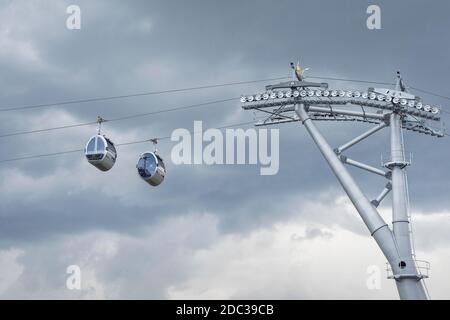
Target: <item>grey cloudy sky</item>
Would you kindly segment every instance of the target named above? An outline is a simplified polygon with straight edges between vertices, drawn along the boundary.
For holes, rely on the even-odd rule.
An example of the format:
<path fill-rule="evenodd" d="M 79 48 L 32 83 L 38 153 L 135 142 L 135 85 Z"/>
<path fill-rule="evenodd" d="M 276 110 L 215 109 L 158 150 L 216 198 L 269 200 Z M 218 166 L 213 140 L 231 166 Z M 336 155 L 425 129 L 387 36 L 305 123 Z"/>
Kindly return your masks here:
<path fill-rule="evenodd" d="M 280 172 L 274 176 L 260 176 L 258 166 L 176 166 L 170 162 L 171 143 L 163 140 L 158 149 L 167 158 L 168 176 L 159 188 L 151 188 L 137 177 L 135 166 L 138 155 L 153 146 L 146 144 L 119 147 L 118 163 L 106 174 L 89 165 L 81 154 L 0 163 L 0 298 L 358 298 L 379 299 L 397 297 L 393 282 L 382 279 L 382 290 L 367 290 L 367 266 L 384 267 L 384 259 L 312 142 L 298 123 L 280 126 Z M 286 76 L 290 75 L 289 62 L 301 59 L 311 75 L 392 82 L 396 70 L 401 70 L 408 85 L 450 96 L 447 79 L 450 71 L 449 5 L 447 1 L 352 1 L 127 1 L 1 0 L 0 5 L 0 108 L 4 108 L 87 98 Z M 450 279 L 445 275 L 450 263 L 449 159 L 449 138 L 438 139 L 407 132 L 406 148 L 414 154 L 414 164 L 409 170 L 418 257 L 431 261 L 433 267 L 429 287 L 433 298 L 450 298 Z M 106 119 L 215 100 L 261 91 L 266 83 L 253 84 L 0 113 L 0 134 L 94 121 L 99 114 Z M 237 101 L 195 109 L 105 124 L 103 131 L 117 143 L 169 135 L 175 128 L 193 129 L 193 120 L 203 120 L 205 128 L 253 120 L 253 113 L 242 111 Z M 83 148 L 88 138 L 95 133 L 95 125 L 0 139 L 2 159 Z M 381 153 L 388 154 L 388 136 L 381 132 L 350 154 L 378 166 Z M 339 124 L 319 125 L 336 145 L 368 127 Z M 81 266 L 83 285 L 81 292 L 66 290 L 66 266 L 74 264 Z M 83 12 L 81 30 L 71 31 L 66 28 L 66 7 L 77 3 Z M 384 185 L 384 180 L 352 170 L 368 194 L 376 195 Z M 367 5 L 380 4 L 383 29 L 371 31 L 366 28 Z M 449 100 L 423 95 L 428 102 L 446 107 Z M 365 86 L 343 82 L 330 82 L 330 86 L 361 89 Z M 380 210 L 389 219 L 388 206 Z"/>

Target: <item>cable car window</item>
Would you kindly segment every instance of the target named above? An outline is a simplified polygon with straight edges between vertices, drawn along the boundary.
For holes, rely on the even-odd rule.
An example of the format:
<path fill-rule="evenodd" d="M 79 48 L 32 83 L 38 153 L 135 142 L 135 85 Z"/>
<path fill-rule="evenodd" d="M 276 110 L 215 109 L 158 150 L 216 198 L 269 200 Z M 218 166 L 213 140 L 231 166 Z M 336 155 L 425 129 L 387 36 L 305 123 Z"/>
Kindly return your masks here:
<path fill-rule="evenodd" d="M 145 160 L 144 158 L 140 158 L 138 162 L 137 169 L 138 167 L 138 173 L 142 176 L 144 177 L 146 175 L 145 172 Z"/>
<path fill-rule="evenodd" d="M 161 158 L 161 156 L 160 158 L 158 154 L 157 156 L 158 160 L 162 168 L 165 169 L 165 165 Z"/>
<path fill-rule="evenodd" d="M 105 148 L 105 146 L 103 141 L 99 136 L 97 139 L 97 152 L 104 152 Z"/>
<path fill-rule="evenodd" d="M 155 158 L 152 154 L 148 153 L 146 154 L 145 154 L 139 159 L 137 167 L 138 171 L 139 174 L 143 177 L 150 177 L 156 172 L 157 163 Z"/>
<path fill-rule="evenodd" d="M 115 148 L 112 142 L 108 141 L 108 149 L 114 153 L 115 154 L 117 153 Z"/>
<path fill-rule="evenodd" d="M 146 170 L 150 176 L 151 175 L 156 171 L 157 164 L 153 155 L 150 154 L 145 157 L 145 164 Z"/>
<path fill-rule="evenodd" d="M 109 150 L 110 150 L 115 154 L 117 154 L 116 147 L 114 147 L 114 144 L 110 141 L 108 141 L 108 146 Z"/>
<path fill-rule="evenodd" d="M 146 152 L 141 155 L 136 166 L 139 175 L 148 183 L 153 186 L 157 186 L 164 180 L 165 172 L 163 161 L 160 156 L 156 153 L 150 152 Z"/>
<path fill-rule="evenodd" d="M 97 139 L 93 138 L 89 141 L 89 143 L 87 147 L 87 152 L 94 152 L 95 150 L 95 140 Z"/>
<path fill-rule="evenodd" d="M 86 156 L 88 160 L 101 160 L 104 156 L 104 154 L 100 154 L 102 153 L 98 154 L 90 154 Z"/>

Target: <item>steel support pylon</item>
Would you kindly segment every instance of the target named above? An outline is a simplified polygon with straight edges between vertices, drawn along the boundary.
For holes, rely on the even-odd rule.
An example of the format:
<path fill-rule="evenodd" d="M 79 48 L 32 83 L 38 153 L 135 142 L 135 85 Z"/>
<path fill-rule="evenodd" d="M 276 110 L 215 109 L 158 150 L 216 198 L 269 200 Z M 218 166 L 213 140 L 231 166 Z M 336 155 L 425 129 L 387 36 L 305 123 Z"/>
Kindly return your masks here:
<path fill-rule="evenodd" d="M 393 213 L 393 232 L 383 219 L 372 202 L 365 196 L 336 153 L 323 136 L 309 116 L 304 104 L 295 104 L 295 112 L 309 133 L 358 212 L 386 258 L 391 267 L 399 294 L 401 299 L 428 299 L 422 278 L 416 266 L 412 251 L 408 209 L 406 177 L 405 168 L 407 164 L 405 159 L 400 115 L 393 112 L 389 120 L 391 128 L 391 160 L 386 164 L 392 171 Z"/>
<path fill-rule="evenodd" d="M 440 108 L 425 104 L 421 97 L 408 92 L 399 71 L 397 74 L 397 82 L 395 90 L 387 88 L 369 88 L 365 91 L 361 91 L 329 89 L 328 83 L 317 83 L 304 80 L 302 69 L 291 62 L 291 68 L 295 71 L 293 80 L 266 86 L 265 92 L 254 95 L 242 96 L 240 100 L 244 110 L 259 111 L 269 115 L 262 121 L 258 121 L 257 126 L 264 126 L 301 121 L 316 144 L 388 261 L 387 276 L 395 281 L 401 299 L 429 299 L 424 279 L 428 278 L 429 265 L 427 261 L 416 260 L 413 241 L 409 209 L 409 198 L 406 168 L 410 163 L 406 161 L 403 140 L 403 130 L 444 138 L 445 133 L 442 127 Z M 384 165 L 389 170 L 383 170 L 348 157 L 343 152 L 388 126 L 390 127 L 390 158 Z M 375 126 L 333 150 L 315 124 L 316 121 L 353 121 L 375 124 Z M 388 180 L 384 188 L 378 196 L 370 201 L 347 170 L 346 164 L 383 177 Z M 383 219 L 377 209 L 380 204 L 392 191 L 392 229 Z M 441 123 L 441 129 L 436 129 L 435 123 Z M 344 108 L 348 105 L 355 108 Z"/>
<path fill-rule="evenodd" d="M 406 168 L 409 164 L 406 160 L 403 139 L 401 115 L 395 112 L 390 115 L 391 155 L 389 162 L 385 165 L 392 171 L 392 220 L 394 237 L 397 243 L 400 259 L 400 272 L 396 279 L 397 288 L 401 299 L 428 299 L 427 294 L 419 272 L 416 266 L 412 242 L 413 241 L 410 226 L 408 198 L 407 190 Z"/>

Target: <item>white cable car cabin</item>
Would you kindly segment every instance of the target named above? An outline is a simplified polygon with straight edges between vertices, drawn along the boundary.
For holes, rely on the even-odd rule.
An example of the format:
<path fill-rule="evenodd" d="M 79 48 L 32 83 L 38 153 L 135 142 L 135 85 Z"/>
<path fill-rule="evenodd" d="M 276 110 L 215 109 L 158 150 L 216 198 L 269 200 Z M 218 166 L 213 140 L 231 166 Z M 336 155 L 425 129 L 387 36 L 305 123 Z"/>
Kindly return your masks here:
<path fill-rule="evenodd" d="M 157 186 L 163 182 L 166 172 L 165 166 L 163 161 L 161 157 L 155 152 L 144 152 L 140 157 L 136 166 L 138 173 L 142 179 L 148 183 L 153 186 Z"/>
<path fill-rule="evenodd" d="M 114 145 L 112 141 L 105 137 L 101 135 L 96 135 L 91 137 L 86 146 L 85 151 L 85 155 L 89 163 L 96 167 L 102 171 L 107 171 L 111 169 L 114 165 L 116 161 L 117 157 L 117 153 Z"/>

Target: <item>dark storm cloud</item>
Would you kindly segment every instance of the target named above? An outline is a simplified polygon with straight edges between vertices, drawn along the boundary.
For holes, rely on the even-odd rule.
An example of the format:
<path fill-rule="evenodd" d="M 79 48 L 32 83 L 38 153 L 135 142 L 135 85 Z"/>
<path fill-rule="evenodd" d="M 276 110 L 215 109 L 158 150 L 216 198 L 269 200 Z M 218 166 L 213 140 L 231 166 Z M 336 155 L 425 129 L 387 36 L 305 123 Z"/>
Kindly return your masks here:
<path fill-rule="evenodd" d="M 300 58 L 303 64 L 312 68 L 310 74 L 385 81 L 392 81 L 396 70 L 400 68 L 411 85 L 446 93 L 449 45 L 444 33 L 449 23 L 445 13 L 450 7 L 445 1 L 431 7 L 422 1 L 410 1 L 407 6 L 382 0 L 382 31 L 369 31 L 365 26 L 367 2 L 361 1 L 248 1 L 242 2 L 192 1 L 188 4 L 172 1 L 137 1 L 130 3 L 115 1 L 77 1 L 82 10 L 82 29 L 78 31 L 65 30 L 65 9 L 69 2 L 34 1 L 26 5 L 9 2 L 2 7 L 3 15 L 17 15 L 2 25 L 3 37 L 19 44 L 0 58 L 3 107 L 148 91 L 288 75 L 288 62 Z M 52 192 L 25 202 L 35 191 L 25 183 L 9 197 L 2 199 L 1 236 L 4 240 L 42 239 L 55 234 L 102 228 L 133 233 L 140 226 L 162 218 L 187 212 L 205 211 L 220 214 L 225 230 L 242 230 L 289 216 L 290 198 L 312 198 L 328 191 L 331 198 L 343 193 L 301 125 L 291 124 L 281 128 L 280 172 L 277 176 L 261 177 L 256 166 L 206 167 L 168 165 L 169 173 L 163 186 L 152 190 L 136 177 L 134 162 L 138 154 L 152 146 L 142 145 L 119 149 L 119 167 L 105 175 L 86 165 L 80 166 L 81 155 L 50 158 L 3 164 L 0 170 L 3 178 L 15 167 L 33 180 L 54 175 L 57 169 L 65 168 L 70 174 L 60 179 L 68 179 L 51 185 Z M 57 125 L 52 118 L 56 110 L 63 110 L 73 118 L 61 117 L 61 125 L 94 120 L 98 114 L 109 118 L 157 109 L 237 96 L 261 90 L 264 84 L 242 86 L 146 97 L 0 114 L 2 133 Z M 448 157 L 448 141 L 408 134 L 407 147 L 416 154 L 410 180 L 413 205 L 425 210 L 444 210 L 449 204 L 446 195 L 450 176 L 446 161 L 438 161 Z M 184 127 L 192 130 L 193 121 L 203 119 L 206 127 L 251 120 L 252 115 L 240 110 L 237 102 L 180 113 L 167 113 L 148 118 L 106 124 L 103 130 L 117 142 L 168 135 L 175 128 Z M 95 128 L 91 127 L 1 139 L 2 158 L 82 148 Z M 388 154 L 388 139 L 380 133 L 365 145 L 358 146 L 349 154 L 378 166 L 381 152 Z M 367 128 L 325 124 L 321 126 L 336 146 Z M 384 180 L 352 170 L 371 195 L 375 196 L 383 188 Z M 28 45 L 36 52 L 34 57 L 14 55 L 14 49 Z M 82 178 L 90 182 L 86 188 L 72 196 Z M 171 144 L 160 145 L 161 153 L 169 158 Z M 47 118 L 38 124 L 32 120 L 44 114 Z M 347 83 L 340 83 L 346 87 L 356 87 Z"/>

